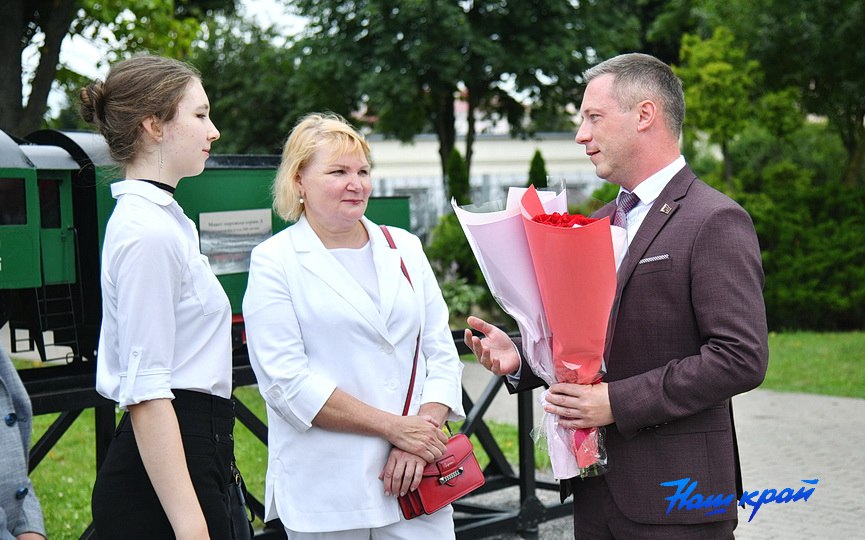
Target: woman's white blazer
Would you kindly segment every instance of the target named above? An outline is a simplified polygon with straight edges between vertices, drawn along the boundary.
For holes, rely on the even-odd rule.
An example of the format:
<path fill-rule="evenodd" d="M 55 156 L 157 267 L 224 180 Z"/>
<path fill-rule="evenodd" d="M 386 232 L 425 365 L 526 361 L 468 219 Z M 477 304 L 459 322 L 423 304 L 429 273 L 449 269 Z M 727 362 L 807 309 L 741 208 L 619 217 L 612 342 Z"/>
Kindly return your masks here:
<path fill-rule="evenodd" d="M 461 390 L 461 365 L 448 324 L 448 311 L 419 239 L 403 229 L 389 228 L 398 249 L 391 249 L 379 227 L 365 218 L 361 220 L 369 234 L 380 294 L 379 308 L 350 273 L 328 252 L 303 215 L 298 222 L 254 248 L 243 308 L 251 364 L 267 406 L 269 455 L 265 498 L 266 520 L 279 517 L 288 529 L 307 532 L 381 527 L 401 519 L 396 499 L 385 495 L 380 475 L 392 447 L 388 441 L 376 437 L 329 431 L 313 426 L 312 421 L 336 387 L 378 409 L 401 414 L 407 392 L 418 335 L 421 334 L 417 374 L 409 414 L 416 414 L 422 403 L 437 402 L 451 407 L 453 420 L 464 418 Z M 413 287 L 401 272 L 400 256 L 405 262 Z"/>

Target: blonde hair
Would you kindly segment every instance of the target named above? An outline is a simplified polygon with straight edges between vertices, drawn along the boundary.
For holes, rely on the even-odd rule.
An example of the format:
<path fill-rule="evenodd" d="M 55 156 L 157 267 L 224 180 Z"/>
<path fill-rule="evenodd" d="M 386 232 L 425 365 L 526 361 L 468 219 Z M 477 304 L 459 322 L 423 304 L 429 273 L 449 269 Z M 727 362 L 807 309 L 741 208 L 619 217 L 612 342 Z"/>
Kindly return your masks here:
<path fill-rule="evenodd" d="M 296 221 L 304 211 L 296 180 L 299 173 L 311 162 L 316 151 L 321 147 L 329 146 L 334 156 L 363 153 L 368 162 L 370 150 L 365 138 L 340 115 L 333 113 L 310 113 L 301 117 L 289 135 L 284 147 L 281 161 L 272 187 L 273 207 L 277 214 L 287 221 Z"/>

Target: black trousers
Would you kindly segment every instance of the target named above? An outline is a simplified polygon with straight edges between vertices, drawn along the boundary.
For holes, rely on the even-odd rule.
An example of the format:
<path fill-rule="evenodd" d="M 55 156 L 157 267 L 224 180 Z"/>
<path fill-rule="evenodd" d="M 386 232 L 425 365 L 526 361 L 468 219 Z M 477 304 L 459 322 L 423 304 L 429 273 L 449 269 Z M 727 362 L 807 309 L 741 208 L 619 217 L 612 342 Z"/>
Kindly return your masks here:
<path fill-rule="evenodd" d="M 231 480 L 230 465 L 233 458 L 233 440 L 234 408 L 230 400 L 203 393 L 185 390 L 172 390 L 176 398 L 172 401 L 178 420 L 188 468 L 197 497 L 203 511 L 212 540 L 231 538 L 228 491 Z M 105 462 L 98 472 L 92 496 L 93 524 L 99 540 L 174 539 L 173 531 L 147 474 L 140 456 L 128 413 L 123 415 L 108 450 Z"/>
<path fill-rule="evenodd" d="M 574 539 L 581 540 L 731 540 L 738 521 L 731 520 L 692 525 L 671 524 L 667 525 L 651 525 L 634 522 L 627 518 L 615 503 L 604 476 L 571 480 L 580 484 L 574 487 Z"/>

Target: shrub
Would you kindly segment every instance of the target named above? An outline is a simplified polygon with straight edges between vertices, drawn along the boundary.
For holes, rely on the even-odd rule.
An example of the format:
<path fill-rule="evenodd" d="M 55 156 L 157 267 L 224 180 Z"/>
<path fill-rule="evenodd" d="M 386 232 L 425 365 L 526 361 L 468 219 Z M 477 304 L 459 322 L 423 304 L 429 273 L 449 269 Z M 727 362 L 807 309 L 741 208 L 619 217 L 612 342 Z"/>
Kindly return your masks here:
<path fill-rule="evenodd" d="M 528 176 L 528 182 L 526 187 L 533 185 L 538 189 L 547 187 L 547 173 L 544 159 L 541 154 L 540 150 L 536 150 L 531 160 Z"/>

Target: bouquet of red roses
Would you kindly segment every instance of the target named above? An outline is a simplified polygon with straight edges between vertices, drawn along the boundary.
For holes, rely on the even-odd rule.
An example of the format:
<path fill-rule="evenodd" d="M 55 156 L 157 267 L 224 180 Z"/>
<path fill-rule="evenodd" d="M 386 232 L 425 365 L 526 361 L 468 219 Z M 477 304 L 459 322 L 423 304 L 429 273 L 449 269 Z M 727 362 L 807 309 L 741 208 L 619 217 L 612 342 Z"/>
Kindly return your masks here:
<path fill-rule="evenodd" d="M 536 194 L 531 189 L 523 196 L 522 203 L 525 230 L 546 318 L 552 334 L 552 357 L 555 382 L 582 384 L 598 383 L 605 373 L 603 357 L 608 322 L 616 290 L 616 257 L 609 218 L 597 219 L 576 215 L 554 213 L 549 215 L 538 202 Z M 552 436 L 563 438 L 576 457 L 580 477 L 601 474 L 606 463 L 601 428 L 566 430 L 556 425 L 556 430 L 546 429 L 548 439 Z"/>
<path fill-rule="evenodd" d="M 599 220 L 568 214 L 563 200 L 541 200 L 534 187 L 521 191 L 516 208 L 497 214 L 473 214 L 453 205 L 494 297 L 517 322 L 523 339 L 523 349 L 532 371 L 550 385 L 558 382 L 588 384 L 598 382 L 604 373 L 603 356 L 606 331 L 616 287 L 616 250 L 624 245 L 624 229 L 610 226 L 608 217 Z M 602 474 L 606 463 L 601 429 L 574 430 L 563 428 L 558 421 L 558 416 L 547 414 L 539 434 L 545 437 L 555 478 L 561 479 Z"/>
<path fill-rule="evenodd" d="M 609 273 L 608 255 L 612 254 L 612 243 L 609 233 L 609 219 L 594 228 L 563 235 L 543 228 L 556 227 L 563 229 L 585 227 L 600 220 L 581 215 L 556 213 L 535 215 L 530 222 L 544 226 L 526 225 L 534 261 L 539 265 L 534 270 L 539 276 L 538 283 L 553 336 L 553 369 L 556 383 L 593 384 L 599 382 L 604 375 L 603 354 L 604 341 L 595 339 L 602 334 L 599 323 L 612 305 L 612 297 L 615 293 L 615 272 Z M 603 428 L 565 429 L 557 425 L 555 418 L 549 418 L 554 423 L 546 431 L 546 435 L 560 438 L 576 457 L 580 476 L 595 476 L 603 473 L 607 461 L 603 446 Z M 596 261 L 584 261 L 573 264 L 574 256 L 584 256 L 589 252 Z M 594 240 L 601 240 L 601 245 L 591 245 Z"/>

